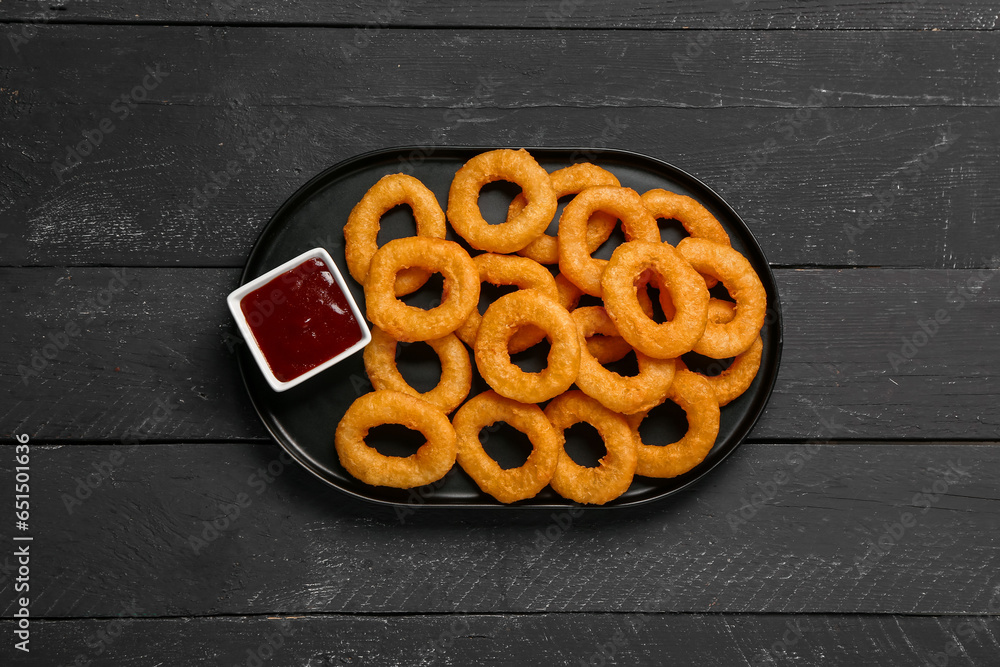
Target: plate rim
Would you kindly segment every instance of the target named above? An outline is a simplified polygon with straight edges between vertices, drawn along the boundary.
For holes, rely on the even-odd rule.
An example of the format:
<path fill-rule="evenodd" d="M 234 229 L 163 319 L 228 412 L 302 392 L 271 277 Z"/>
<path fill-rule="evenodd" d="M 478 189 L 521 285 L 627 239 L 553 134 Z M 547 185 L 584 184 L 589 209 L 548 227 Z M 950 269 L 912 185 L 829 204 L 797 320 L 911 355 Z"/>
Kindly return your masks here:
<path fill-rule="evenodd" d="M 767 308 L 775 314 L 774 327 L 775 334 L 773 370 L 766 386 L 766 395 L 745 425 L 739 438 L 719 451 L 717 459 L 680 485 L 652 496 L 615 504 L 591 505 L 572 502 L 545 505 L 531 504 L 529 499 L 515 503 L 468 503 L 400 502 L 367 496 L 337 484 L 285 442 L 280 432 L 262 412 L 255 399 L 248 381 L 244 350 L 236 357 L 241 379 L 256 414 L 271 436 L 290 457 L 327 485 L 354 498 L 383 507 L 404 508 L 419 507 L 426 510 L 492 510 L 559 511 L 568 509 L 613 511 L 650 504 L 680 493 L 701 480 L 732 455 L 742 444 L 769 404 L 780 368 L 783 349 L 783 317 L 777 283 L 770 263 L 753 231 L 743 218 L 724 197 L 693 174 L 662 159 L 628 149 L 569 146 L 493 146 L 450 144 L 437 146 L 417 145 L 390 146 L 361 153 L 342 160 L 321 171 L 297 188 L 272 214 L 254 239 L 240 275 L 240 287 L 246 283 L 250 265 L 264 237 L 275 223 L 314 188 L 335 173 L 346 169 L 353 164 L 386 155 L 422 151 L 428 158 L 441 151 L 472 151 L 485 152 L 504 148 L 523 149 L 529 152 L 578 152 L 597 164 L 603 156 L 616 156 L 653 163 L 658 167 L 689 181 L 714 195 L 722 209 L 738 221 L 746 232 L 749 243 L 762 259 L 774 291 L 773 304 Z"/>

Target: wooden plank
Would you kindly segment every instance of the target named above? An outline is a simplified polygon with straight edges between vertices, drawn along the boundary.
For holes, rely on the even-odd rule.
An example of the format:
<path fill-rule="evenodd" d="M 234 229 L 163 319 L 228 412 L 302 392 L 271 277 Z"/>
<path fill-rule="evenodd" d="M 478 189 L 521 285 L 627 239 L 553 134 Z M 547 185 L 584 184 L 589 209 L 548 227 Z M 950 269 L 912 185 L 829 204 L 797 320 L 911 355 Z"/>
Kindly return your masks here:
<path fill-rule="evenodd" d="M 103 106 L 142 83 L 144 68 L 158 63 L 168 78 L 145 94 L 147 103 L 221 106 L 226 108 L 297 103 L 323 107 L 389 106 L 444 108 L 467 102 L 471 94 L 486 81 L 491 89 L 479 102 L 494 107 L 534 107 L 657 106 L 680 107 L 760 106 L 794 108 L 804 104 L 812 90 L 824 92 L 822 106 L 997 106 L 1000 102 L 1000 80 L 978 74 L 994 69 L 1000 34 L 989 31 L 706 31 L 583 31 L 386 29 L 361 40 L 353 29 L 73 25 L 42 25 L 34 38 L 7 54 L 0 84 L 13 99 L 0 106 L 97 103 Z"/>
<path fill-rule="evenodd" d="M 936 664 L 990 664 L 1000 647 L 996 639 L 1000 624 L 995 617 L 858 615 L 542 614 L 534 615 L 450 615 L 249 617 L 156 619 L 142 618 L 35 621 L 31 656 L 43 664 L 71 664 L 78 654 L 124 667 L 142 667 L 153 663 L 195 665 L 244 665 L 268 657 L 276 664 L 373 664 L 391 666 L 426 664 L 555 665 L 720 664 L 724 665 L 813 664 L 850 667 L 868 662 L 888 667 Z M 8 637 L 13 621 L 0 621 Z"/>
<path fill-rule="evenodd" d="M 995 109 L 918 108 L 801 110 L 805 120 L 793 128 L 794 110 L 760 108 L 688 109 L 487 109 L 469 93 L 469 109 L 316 108 L 308 105 L 253 108 L 146 104 L 115 127 L 93 154 L 67 173 L 58 172 L 66 164 L 67 146 L 110 114 L 106 105 L 62 107 L 15 105 L 0 151 L 9 176 L 0 182 L 0 257 L 2 265 L 124 265 L 241 266 L 258 233 L 280 203 L 317 172 L 356 154 L 396 145 L 612 146 L 652 155 L 686 169 L 720 192 L 748 221 L 775 266 L 877 266 L 959 268 L 990 266 L 998 251 L 994 233 L 1000 216 L 1000 192 L 994 185 L 1000 169 L 1000 126 Z M 804 104 L 810 92 L 803 88 L 798 97 Z M 223 175 L 230 164 L 236 176 Z"/>
<path fill-rule="evenodd" d="M 987 0 L 965 0 L 943 3 L 930 3 L 919 0 L 882 0 L 858 4 L 849 0 L 818 0 L 794 5 L 778 0 L 683 0 L 662 4 L 628 0 L 607 5 L 571 0 L 542 0 L 527 5 L 507 0 L 456 5 L 435 0 L 331 3 L 318 0 L 300 0 L 294 3 L 249 4 L 238 0 L 187 0 L 183 2 L 159 3 L 152 0 L 96 0 L 45 5 L 29 0 L 9 0 L 0 5 L 0 20 L 47 22 L 215 23 L 355 25 L 372 29 L 387 26 L 444 26 L 489 27 L 672 29 L 707 28 L 808 29 L 995 29 L 997 17 L 996 6 Z"/>
<path fill-rule="evenodd" d="M 0 270 L 0 284 L 6 285 L 6 317 L 0 320 L 0 357 L 5 400 L 0 417 L 0 433 L 22 431 L 51 440 L 119 440 L 137 429 L 151 440 L 223 440 L 267 437 L 248 403 L 232 352 L 238 345 L 223 297 L 238 284 L 238 271 L 199 269 L 129 269 L 117 284 L 116 270 L 104 268 Z M 995 342 L 1000 324 L 1000 271 L 854 270 L 777 270 L 785 325 L 785 343 L 778 381 L 767 409 L 750 436 L 755 439 L 998 439 L 1000 417 L 995 409 L 1000 391 L 1000 359 Z M 36 352 L 54 355 L 52 360 L 36 358 L 37 376 L 29 373 Z M 80 327 L 77 335 L 61 338 L 70 323 Z"/>
<path fill-rule="evenodd" d="M 237 271 L 92 269 L 83 270 L 31 269 L 6 271 L 2 282 L 10 291 L 17 316 L 3 319 L 4 390 L 3 433 L 26 429 L 45 437 L 125 440 L 262 438 L 266 435 L 246 397 L 233 352 L 237 345 L 226 338 L 235 334 L 224 298 L 239 283 Z"/>
<path fill-rule="evenodd" d="M 745 445 L 696 486 L 665 501 L 629 510 L 565 512 L 434 510 L 419 506 L 401 514 L 349 498 L 315 480 L 296 464 L 283 464 L 278 445 L 233 444 L 64 447 L 36 445 L 31 448 L 31 522 L 27 534 L 37 536 L 31 547 L 31 611 L 37 617 L 114 617 L 130 602 L 154 615 L 345 613 L 450 613 L 629 612 L 996 614 L 1000 601 L 998 535 L 1000 531 L 1000 503 L 995 482 L 1000 470 L 1000 445 L 938 444 Z M 13 476 L 13 453 L 0 459 L 6 480 Z M 14 612 L 13 596 L 5 596 L 1 614 L 9 618 Z"/>

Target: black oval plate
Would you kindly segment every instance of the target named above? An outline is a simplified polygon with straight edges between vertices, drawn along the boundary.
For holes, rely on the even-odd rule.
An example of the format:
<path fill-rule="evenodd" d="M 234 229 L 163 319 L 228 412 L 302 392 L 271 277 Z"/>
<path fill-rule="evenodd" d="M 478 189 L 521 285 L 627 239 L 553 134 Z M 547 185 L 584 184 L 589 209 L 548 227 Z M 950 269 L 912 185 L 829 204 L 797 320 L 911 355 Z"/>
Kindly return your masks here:
<path fill-rule="evenodd" d="M 554 508 L 575 506 L 547 488 L 535 498 L 506 506 L 481 491 L 457 465 L 442 480 L 419 491 L 370 486 L 353 478 L 341 467 L 333 445 L 334 430 L 354 398 L 371 390 L 360 353 L 294 388 L 282 393 L 273 392 L 245 348 L 238 361 L 250 397 L 265 426 L 288 453 L 319 478 L 344 492 L 368 501 L 390 505 L 418 503 L 424 506 Z M 641 193 L 657 187 L 694 197 L 710 210 L 729 233 L 733 247 L 749 259 L 767 289 L 768 315 L 762 334 L 764 345 L 761 369 L 747 393 L 723 408 L 718 440 L 704 461 L 691 471 L 673 479 L 654 479 L 637 476 L 626 493 L 602 508 L 633 506 L 671 495 L 699 479 L 726 458 L 743 440 L 765 407 L 776 377 L 782 346 L 782 328 L 778 294 L 772 272 L 754 236 L 739 216 L 720 196 L 696 178 L 663 161 L 636 153 L 611 149 L 531 148 L 527 150 L 550 172 L 578 161 L 591 161 L 613 172 L 624 185 Z M 352 208 L 381 176 L 402 171 L 418 178 L 433 191 L 444 208 L 453 174 L 470 158 L 492 147 L 399 147 L 367 153 L 339 163 L 307 182 L 278 209 L 255 242 L 242 276 L 243 284 L 312 247 L 325 247 L 339 265 L 364 313 L 363 289 L 351 279 L 346 269 L 342 229 Z M 673 442 L 683 433 L 683 414 L 668 402 L 645 420 L 642 431 L 645 442 Z M 509 200 L 518 189 L 496 184 L 485 188 L 480 203 L 486 219 L 503 221 Z M 399 206 L 385 216 L 379 242 L 413 233 L 410 211 Z M 490 452 L 503 463 L 517 458 L 517 446 L 504 440 L 505 430 L 491 434 Z M 400 366 L 412 383 L 434 382 L 434 364 L 415 359 L 416 366 Z M 681 235 L 667 227 L 663 237 L 675 244 Z M 471 395 L 487 389 L 477 377 Z M 607 258 L 612 248 L 610 243 L 594 255 Z"/>

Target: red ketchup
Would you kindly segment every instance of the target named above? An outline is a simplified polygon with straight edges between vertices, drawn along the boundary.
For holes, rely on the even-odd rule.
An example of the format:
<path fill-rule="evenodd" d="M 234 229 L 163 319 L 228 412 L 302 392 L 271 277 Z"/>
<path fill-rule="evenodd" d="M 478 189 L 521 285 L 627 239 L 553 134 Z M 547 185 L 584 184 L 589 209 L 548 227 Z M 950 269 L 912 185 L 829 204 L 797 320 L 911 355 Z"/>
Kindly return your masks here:
<path fill-rule="evenodd" d="M 346 297 L 325 264 L 319 259 L 313 258 L 282 274 L 242 298 L 240 305 L 251 331 L 275 377 L 282 382 L 289 381 L 324 363 L 362 340 L 362 332 Z"/>

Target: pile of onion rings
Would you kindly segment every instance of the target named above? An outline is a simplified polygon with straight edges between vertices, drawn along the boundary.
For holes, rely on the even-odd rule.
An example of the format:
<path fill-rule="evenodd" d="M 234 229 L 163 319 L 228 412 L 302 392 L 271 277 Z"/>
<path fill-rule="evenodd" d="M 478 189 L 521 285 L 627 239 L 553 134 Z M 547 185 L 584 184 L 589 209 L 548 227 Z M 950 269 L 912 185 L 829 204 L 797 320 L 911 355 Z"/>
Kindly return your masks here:
<path fill-rule="evenodd" d="M 340 422 L 334 443 L 344 469 L 367 484 L 402 488 L 429 485 L 459 466 L 482 490 L 504 504 L 530 499 L 548 487 L 564 498 L 585 504 L 605 504 L 625 493 L 635 475 L 671 479 L 697 467 L 714 447 L 720 428 L 721 409 L 749 390 L 761 365 L 767 294 L 751 263 L 732 246 L 730 237 L 712 213 L 693 198 L 659 189 L 640 194 L 621 185 L 613 173 L 589 163 L 577 164 L 548 173 L 526 150 L 497 149 L 473 157 L 455 174 L 444 210 L 432 192 L 415 177 L 391 173 L 375 183 L 355 207 L 344 229 L 345 251 L 351 275 L 362 285 L 374 336 L 363 357 L 374 391 L 357 399 Z M 434 349 L 442 369 L 438 385 L 422 393 L 413 388 L 395 366 L 398 345 L 423 342 Z M 521 467 L 503 469 L 482 446 L 480 430 L 501 421 L 526 434 L 533 450 Z M 664 445 L 645 442 L 638 429 L 648 413 L 668 400 L 687 413 L 687 432 L 676 442 Z M 420 431 L 428 441 L 407 458 L 382 455 L 364 442 L 369 429 L 389 422 Z M 592 424 L 607 449 L 595 468 L 580 465 L 565 451 L 565 430 L 579 421 Z M 488 224 L 479 207 L 480 188 L 498 179 L 517 184 L 522 191 L 509 206 L 506 222 Z M 398 204 L 412 207 L 417 235 L 376 245 L 381 216 Z M 439 305 L 426 309 L 404 303 L 401 297 L 419 290 L 435 272 L 445 277 Z M 544 369 L 527 373 L 510 357 L 545 340 L 550 345 Z M 674 247 L 660 239 L 657 219 L 677 219 L 690 235 Z M 591 257 L 621 222 L 625 237 L 607 261 Z M 481 305 L 482 282 L 517 289 Z M 689 353 L 715 360 L 716 374 L 694 372 Z M 607 366 L 634 354 L 639 372 L 621 374 Z M 572 195 L 558 221 L 558 235 L 545 234 L 556 213 L 557 198 Z M 476 370 L 491 390 L 469 397 Z M 446 220 L 461 241 L 446 240 Z"/>

